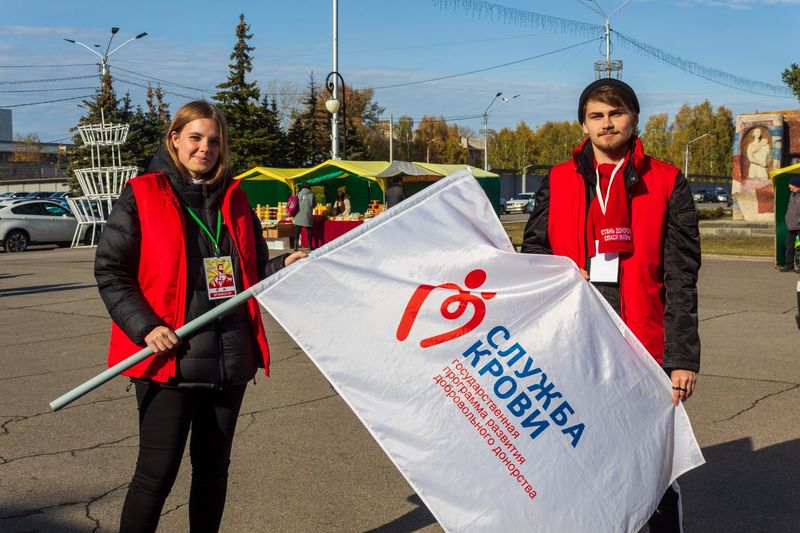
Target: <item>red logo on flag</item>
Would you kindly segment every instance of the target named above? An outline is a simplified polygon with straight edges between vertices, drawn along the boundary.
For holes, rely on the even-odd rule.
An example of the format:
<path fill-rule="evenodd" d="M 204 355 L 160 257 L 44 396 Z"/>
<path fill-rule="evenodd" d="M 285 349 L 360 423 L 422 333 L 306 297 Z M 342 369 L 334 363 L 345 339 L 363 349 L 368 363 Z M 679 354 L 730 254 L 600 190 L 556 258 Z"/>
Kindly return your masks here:
<path fill-rule="evenodd" d="M 481 292 L 473 293 L 453 283 L 445 283 L 437 286 L 423 284 L 418 286 L 407 305 L 397 329 L 396 337 L 401 342 L 407 339 L 418 314 L 427 297 L 436 289 L 444 289 L 451 290 L 457 293 L 445 298 L 440 307 L 441 315 L 448 320 L 454 320 L 460 318 L 471 306 L 473 313 L 472 317 L 463 325 L 450 331 L 421 340 L 419 345 L 424 348 L 437 345 L 465 335 L 475 329 L 484 319 L 486 312 L 486 306 L 484 300 L 490 300 L 497 294 L 493 292 Z M 486 272 L 481 269 L 475 269 L 467 274 L 464 281 L 466 287 L 473 290 L 483 285 L 487 278 Z"/>

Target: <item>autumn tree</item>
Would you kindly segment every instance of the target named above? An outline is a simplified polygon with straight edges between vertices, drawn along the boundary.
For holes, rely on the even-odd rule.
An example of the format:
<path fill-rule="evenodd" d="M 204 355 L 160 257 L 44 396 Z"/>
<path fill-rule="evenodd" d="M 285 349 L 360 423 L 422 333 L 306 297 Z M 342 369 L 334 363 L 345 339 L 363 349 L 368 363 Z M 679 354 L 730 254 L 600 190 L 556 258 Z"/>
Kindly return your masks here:
<path fill-rule="evenodd" d="M 584 134 L 581 126 L 577 121 L 569 122 L 546 122 L 535 131 L 534 140 L 536 150 L 535 157 L 537 163 L 545 165 L 554 165 L 571 158 L 571 152 L 584 140 Z"/>
<path fill-rule="evenodd" d="M 13 162 L 28 163 L 41 163 L 45 161 L 45 156 L 39 135 L 34 133 L 26 135 L 15 135 L 11 156 L 9 160 Z"/>
<path fill-rule="evenodd" d="M 414 139 L 414 122 L 412 118 L 408 116 L 400 116 L 395 127 L 395 135 L 399 145 L 403 149 L 395 151 L 401 156 L 397 159 L 408 161 L 412 161 L 412 147 Z"/>
<path fill-rule="evenodd" d="M 729 175 L 731 154 L 734 131 L 733 119 L 731 111 L 722 106 L 714 110 L 709 101 L 705 101 L 695 106 L 684 105 L 677 113 L 672 127 L 672 136 L 667 161 L 683 169 L 687 143 L 697 138 L 690 146 L 690 174 Z"/>
<path fill-rule="evenodd" d="M 427 162 L 433 162 L 446 163 L 443 158 L 448 131 L 447 130 L 447 123 L 443 117 L 434 117 L 425 115 L 420 121 L 415 132 L 415 139 L 420 149 L 424 150 L 424 160 Z"/>
<path fill-rule="evenodd" d="M 665 113 L 661 114 L 651 115 L 648 119 L 643 132 L 641 138 L 645 153 L 660 160 L 667 161 L 669 157 L 669 152 L 671 137 L 671 128 L 669 122 L 668 114 Z"/>

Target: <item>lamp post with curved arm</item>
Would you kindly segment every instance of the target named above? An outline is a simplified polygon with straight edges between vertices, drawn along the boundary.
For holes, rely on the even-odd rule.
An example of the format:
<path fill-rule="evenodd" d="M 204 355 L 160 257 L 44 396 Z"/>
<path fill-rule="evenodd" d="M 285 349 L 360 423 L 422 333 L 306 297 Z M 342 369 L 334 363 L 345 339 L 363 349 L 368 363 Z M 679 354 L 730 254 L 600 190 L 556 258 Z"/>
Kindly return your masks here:
<path fill-rule="evenodd" d="M 710 133 L 706 133 L 688 141 L 685 147 L 685 165 L 684 170 L 686 179 L 690 178 L 689 177 L 689 147 L 692 143 L 710 135 Z"/>
<path fill-rule="evenodd" d="M 488 124 L 488 119 L 490 111 L 501 105 L 510 101 L 520 96 L 520 94 L 517 94 L 510 98 L 502 97 L 503 92 L 498 92 L 493 99 L 483 114 L 484 128 L 484 170 L 489 171 L 488 148 L 488 141 L 489 137 Z M 495 103 L 498 98 L 502 98 L 499 102 Z"/>
<path fill-rule="evenodd" d="M 108 60 L 111 55 L 132 41 L 145 37 L 147 33 L 143 32 L 127 40 L 109 52 L 111 43 L 119 28 L 117 27 L 111 27 L 111 36 L 104 52 L 99 52 L 93 48 L 79 41 L 64 38 L 65 41 L 82 46 L 99 57 L 101 60 L 101 72 L 104 77 L 108 74 Z M 100 49 L 100 45 L 95 44 L 94 47 Z"/>
<path fill-rule="evenodd" d="M 340 159 L 339 154 L 338 113 L 341 108 L 342 114 L 343 131 L 342 152 L 345 158 L 347 157 L 346 150 L 346 97 L 345 84 L 341 75 L 337 71 L 333 71 L 326 77 L 326 87 L 332 97 L 325 102 L 325 106 L 328 112 L 332 114 L 332 146 L 331 144 L 332 159 Z M 338 88 L 341 84 L 341 101 L 338 97 Z"/>

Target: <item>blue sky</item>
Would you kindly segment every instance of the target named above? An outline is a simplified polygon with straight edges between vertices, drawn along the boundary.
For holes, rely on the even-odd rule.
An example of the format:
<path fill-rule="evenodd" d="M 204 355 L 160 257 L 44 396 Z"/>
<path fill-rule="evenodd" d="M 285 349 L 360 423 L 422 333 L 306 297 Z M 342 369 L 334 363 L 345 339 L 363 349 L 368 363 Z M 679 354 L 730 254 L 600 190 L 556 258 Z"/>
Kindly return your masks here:
<path fill-rule="evenodd" d="M 92 94 L 96 79 L 26 83 L 33 80 L 89 76 L 97 73 L 96 57 L 82 47 L 63 41 L 68 38 L 105 47 L 112 26 L 121 27 L 112 47 L 143 31 L 149 36 L 130 43 L 110 57 L 118 94 L 130 89 L 134 104 L 144 104 L 142 80 L 155 77 L 184 87 L 164 83 L 173 112 L 190 97 L 210 97 L 216 84 L 224 81 L 239 13 L 243 11 L 254 35 L 254 77 L 263 87 L 290 94 L 305 89 L 311 71 L 321 83 L 332 67 L 332 2 L 327 0 L 196 2 L 172 1 L 4 1 L 0 28 L 0 107 Z M 500 6 L 546 15 L 544 28 L 531 27 L 523 22 L 488 17 L 486 11 L 462 9 L 463 2 L 420 0 L 339 0 L 339 72 L 355 88 L 376 87 L 375 98 L 386 110 L 385 117 L 440 115 L 450 119 L 482 114 L 496 93 L 521 96 L 491 111 L 490 128 L 514 127 L 521 119 L 533 127 L 549 120 L 574 120 L 579 92 L 594 78 L 593 62 L 603 59 L 604 45 L 598 41 L 582 44 L 588 37 L 556 29 L 552 17 L 601 25 L 605 20 L 577 0 L 499 1 Z M 782 87 L 781 72 L 793 62 L 800 62 L 796 37 L 800 14 L 800 0 L 634 0 L 611 18 L 611 29 L 676 57 L 743 78 Z M 616 43 L 611 58 L 624 60 L 623 79 L 637 89 L 644 121 L 650 114 L 668 112 L 671 119 L 683 103 L 694 105 L 707 99 L 715 106 L 724 105 L 736 113 L 800 108 L 795 97 L 757 94 L 723 86 L 689 74 L 622 43 Z M 83 111 L 75 100 L 13 108 L 15 134 L 37 133 L 44 142 L 64 139 Z M 391 88 L 380 87 L 459 74 L 517 61 L 521 62 L 473 74 Z M 597 0 L 607 14 L 622 4 L 622 0 Z M 450 120 L 479 131 L 483 119 Z M 520 60 L 550 53 L 538 59 Z"/>

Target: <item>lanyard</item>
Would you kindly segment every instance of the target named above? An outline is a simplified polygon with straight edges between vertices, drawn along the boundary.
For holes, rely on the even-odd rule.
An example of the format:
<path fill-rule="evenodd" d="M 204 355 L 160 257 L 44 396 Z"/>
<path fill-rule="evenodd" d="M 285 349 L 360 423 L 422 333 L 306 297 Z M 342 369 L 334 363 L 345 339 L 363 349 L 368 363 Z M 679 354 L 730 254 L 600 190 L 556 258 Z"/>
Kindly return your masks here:
<path fill-rule="evenodd" d="M 219 244 L 218 244 L 221 228 L 221 213 L 219 210 L 218 212 L 216 228 L 216 238 L 209 229 L 194 212 L 187 204 L 183 204 L 187 211 L 200 227 L 209 237 L 213 243 L 215 255 L 218 257 L 220 252 Z"/>
<path fill-rule="evenodd" d="M 598 203 L 603 214 L 605 216 L 608 199 L 609 199 L 612 186 L 616 174 L 623 164 L 626 158 L 622 158 L 616 165 L 612 172 L 609 182 L 608 188 L 605 197 L 603 196 L 600 184 L 599 165 L 596 168 L 596 190 Z"/>

